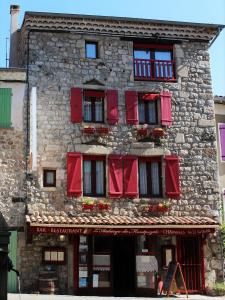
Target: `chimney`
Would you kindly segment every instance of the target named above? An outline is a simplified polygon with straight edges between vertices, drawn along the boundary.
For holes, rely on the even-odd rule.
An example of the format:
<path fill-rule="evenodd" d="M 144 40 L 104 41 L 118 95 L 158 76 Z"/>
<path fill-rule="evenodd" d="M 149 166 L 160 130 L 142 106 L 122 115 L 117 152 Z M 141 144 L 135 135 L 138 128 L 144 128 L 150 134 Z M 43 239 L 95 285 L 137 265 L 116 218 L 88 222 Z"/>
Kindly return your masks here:
<path fill-rule="evenodd" d="M 9 63 L 9 67 L 16 67 L 17 65 L 17 48 L 18 46 L 17 41 L 18 37 L 18 33 L 17 31 L 19 27 L 18 22 L 18 20 L 20 8 L 18 5 L 11 5 L 10 8 L 11 19 L 10 30 L 10 50 Z"/>

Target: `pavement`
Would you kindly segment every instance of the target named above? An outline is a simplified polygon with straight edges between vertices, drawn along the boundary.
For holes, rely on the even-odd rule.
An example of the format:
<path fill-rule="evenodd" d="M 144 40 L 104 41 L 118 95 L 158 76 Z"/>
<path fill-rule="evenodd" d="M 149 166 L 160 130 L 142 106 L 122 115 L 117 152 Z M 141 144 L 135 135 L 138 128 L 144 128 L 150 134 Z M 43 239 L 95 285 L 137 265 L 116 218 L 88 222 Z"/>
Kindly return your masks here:
<path fill-rule="evenodd" d="M 158 296 L 157 298 L 153 298 L 149 297 L 148 298 L 140 297 L 116 297 L 84 296 L 78 296 L 60 295 L 56 295 L 24 294 L 8 294 L 8 300 L 150 300 L 169 299 L 169 300 L 173 299 L 182 300 L 187 299 L 186 296 L 182 295 L 170 296 L 169 298 L 165 296 Z M 225 300 L 225 296 L 215 297 L 206 296 L 200 295 L 188 295 L 188 299 L 193 300 Z"/>

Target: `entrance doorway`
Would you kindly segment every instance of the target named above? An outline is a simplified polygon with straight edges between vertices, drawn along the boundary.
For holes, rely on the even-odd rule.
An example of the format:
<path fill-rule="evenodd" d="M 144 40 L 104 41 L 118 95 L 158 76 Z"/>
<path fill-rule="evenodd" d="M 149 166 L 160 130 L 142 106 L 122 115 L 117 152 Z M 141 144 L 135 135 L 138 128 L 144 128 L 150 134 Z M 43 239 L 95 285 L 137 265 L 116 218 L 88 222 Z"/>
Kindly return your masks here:
<path fill-rule="evenodd" d="M 113 240 L 113 292 L 114 296 L 134 296 L 135 292 L 135 237 L 114 237 Z"/>

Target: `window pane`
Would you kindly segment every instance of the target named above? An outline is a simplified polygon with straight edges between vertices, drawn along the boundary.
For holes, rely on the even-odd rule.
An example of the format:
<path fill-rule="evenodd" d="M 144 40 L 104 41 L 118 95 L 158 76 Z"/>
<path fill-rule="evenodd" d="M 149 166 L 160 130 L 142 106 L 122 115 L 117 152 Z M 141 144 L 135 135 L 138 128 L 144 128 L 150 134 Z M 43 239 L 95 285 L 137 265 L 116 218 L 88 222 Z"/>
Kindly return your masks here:
<path fill-rule="evenodd" d="M 155 54 L 155 59 L 158 60 L 171 60 L 171 52 L 169 51 L 156 51 Z"/>
<path fill-rule="evenodd" d="M 139 123 L 145 123 L 145 108 L 144 101 L 139 101 L 138 107 L 139 119 Z"/>
<path fill-rule="evenodd" d="M 154 124 L 156 124 L 156 102 L 154 101 L 148 101 L 148 115 L 149 123 Z"/>
<path fill-rule="evenodd" d="M 150 60 L 150 50 L 134 50 L 134 58 L 137 59 L 146 59 Z"/>
<path fill-rule="evenodd" d="M 99 195 L 103 195 L 104 193 L 104 162 L 102 161 L 96 161 L 96 193 Z"/>
<path fill-rule="evenodd" d="M 103 99 L 96 99 L 95 104 L 95 121 L 98 122 L 102 122 L 103 120 Z"/>
<path fill-rule="evenodd" d="M 91 111 L 91 100 L 89 98 L 85 97 L 84 106 L 84 121 L 91 121 L 92 114 Z"/>
<path fill-rule="evenodd" d="M 49 184 L 53 185 L 54 183 L 54 173 L 52 172 L 47 172 L 46 176 L 46 180 L 47 184 Z"/>
<path fill-rule="evenodd" d="M 151 167 L 151 171 L 152 187 L 152 194 L 153 196 L 157 196 L 160 195 L 159 178 L 159 163 L 157 162 L 152 162 Z"/>
<path fill-rule="evenodd" d="M 156 77 L 167 78 L 172 78 L 173 76 L 172 64 L 169 62 L 165 62 L 167 61 L 171 61 L 171 52 L 161 51 L 162 52 L 159 51 L 155 52 L 155 60 L 160 60 L 157 62 L 155 62 L 155 72 Z"/>
<path fill-rule="evenodd" d="M 146 163 L 144 162 L 140 162 L 139 165 L 139 176 L 140 188 L 139 186 L 140 194 L 143 195 L 147 195 L 147 174 Z"/>
<path fill-rule="evenodd" d="M 85 160 L 84 163 L 84 173 L 83 184 L 84 194 L 90 194 L 91 192 L 91 161 L 89 161 Z"/>
<path fill-rule="evenodd" d="M 97 56 L 97 44 L 93 43 L 86 43 L 86 57 L 89 58 L 96 58 Z"/>

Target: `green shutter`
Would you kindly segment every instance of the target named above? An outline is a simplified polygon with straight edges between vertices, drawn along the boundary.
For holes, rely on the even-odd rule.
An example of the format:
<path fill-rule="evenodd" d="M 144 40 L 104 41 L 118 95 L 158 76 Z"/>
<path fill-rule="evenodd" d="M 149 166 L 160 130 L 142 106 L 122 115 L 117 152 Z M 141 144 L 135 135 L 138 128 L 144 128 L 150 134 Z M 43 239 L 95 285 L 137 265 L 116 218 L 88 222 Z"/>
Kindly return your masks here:
<path fill-rule="evenodd" d="M 11 231 L 10 241 L 9 248 L 9 256 L 12 261 L 14 267 L 16 270 L 17 264 L 17 231 Z M 11 293 L 16 293 L 17 291 L 17 277 L 15 272 L 11 271 L 12 272 L 8 272 L 8 292 Z"/>
<path fill-rule="evenodd" d="M 11 103 L 12 89 L 8 88 L 0 88 L 0 127 L 3 128 L 7 128 L 11 127 Z"/>

